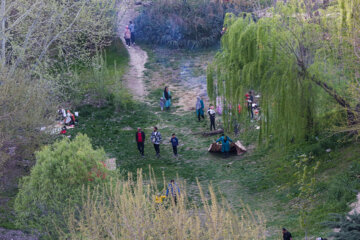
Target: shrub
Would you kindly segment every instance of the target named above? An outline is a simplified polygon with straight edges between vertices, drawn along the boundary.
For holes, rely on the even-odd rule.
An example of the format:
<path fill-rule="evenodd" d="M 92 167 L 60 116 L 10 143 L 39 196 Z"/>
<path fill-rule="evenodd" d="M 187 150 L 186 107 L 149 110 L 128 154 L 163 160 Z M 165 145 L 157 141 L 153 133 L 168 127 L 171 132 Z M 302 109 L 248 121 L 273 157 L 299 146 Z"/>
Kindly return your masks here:
<path fill-rule="evenodd" d="M 162 203 L 155 203 L 156 185 L 154 180 L 143 181 L 141 172 L 137 173 L 137 181 L 133 181 L 130 177 L 127 181 L 117 181 L 113 188 L 108 188 L 106 194 L 95 192 L 89 193 L 87 198 L 82 202 L 84 207 L 78 216 L 74 214 L 69 218 L 68 227 L 70 230 L 70 235 L 64 233 L 61 238 L 72 239 L 245 239 L 266 239 L 266 229 L 264 220 L 261 214 L 254 215 L 247 207 L 244 207 L 240 216 L 236 215 L 227 205 L 219 203 L 212 188 L 209 188 L 209 197 L 205 195 L 198 183 L 200 193 L 199 202 L 195 204 L 188 202 L 186 192 L 183 185 L 179 184 L 181 193 L 177 205 L 170 199 Z M 201 208 L 195 207 L 202 204 Z"/>
<path fill-rule="evenodd" d="M 105 161 L 106 157 L 104 150 L 100 149 L 94 150 L 87 136 L 79 134 L 73 141 L 66 139 L 45 147 L 40 151 L 36 153 L 37 164 L 32 168 L 30 175 L 22 178 L 20 184 L 20 189 L 15 201 L 15 208 L 17 215 L 17 224 L 21 227 L 29 229 L 37 229 L 43 233 L 53 237 L 57 227 L 64 228 L 63 224 L 67 214 L 64 210 L 74 211 L 75 207 L 81 207 L 82 189 L 84 187 L 92 188 L 101 182 L 107 182 L 108 178 L 106 175 L 108 173 L 101 161 Z"/>

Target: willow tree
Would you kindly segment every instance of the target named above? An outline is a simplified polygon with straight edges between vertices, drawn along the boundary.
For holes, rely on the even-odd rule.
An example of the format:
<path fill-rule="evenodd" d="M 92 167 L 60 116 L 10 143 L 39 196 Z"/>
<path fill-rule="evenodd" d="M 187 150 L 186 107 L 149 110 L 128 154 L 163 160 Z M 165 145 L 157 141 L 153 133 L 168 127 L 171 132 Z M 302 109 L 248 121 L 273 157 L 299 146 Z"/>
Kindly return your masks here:
<path fill-rule="evenodd" d="M 348 51 L 351 46 L 343 40 L 344 23 L 342 25 L 341 4 L 322 9 L 308 0 L 303 1 L 289 1 L 285 3 L 278 3 L 269 16 L 254 22 L 250 16 L 238 18 L 231 14 L 226 15 L 225 23 L 228 27 L 228 32 L 222 37 L 222 49 L 216 56 L 208 71 L 208 88 L 213 99 L 217 96 L 225 99 L 227 111 L 225 115 L 225 123 L 231 123 L 228 118 L 238 118 L 234 106 L 243 103 L 245 92 L 252 89 L 261 94 L 262 119 L 261 124 L 261 139 L 269 139 L 270 134 L 280 143 L 301 142 L 308 139 L 324 127 L 324 122 L 331 120 L 324 117 L 332 113 L 338 113 L 330 115 L 338 118 L 334 121 L 338 124 L 347 120 L 347 124 L 352 126 L 358 124 L 358 112 L 355 107 L 358 102 L 349 92 L 356 79 L 355 74 L 359 67 L 350 67 L 345 63 L 351 59 L 353 54 Z"/>

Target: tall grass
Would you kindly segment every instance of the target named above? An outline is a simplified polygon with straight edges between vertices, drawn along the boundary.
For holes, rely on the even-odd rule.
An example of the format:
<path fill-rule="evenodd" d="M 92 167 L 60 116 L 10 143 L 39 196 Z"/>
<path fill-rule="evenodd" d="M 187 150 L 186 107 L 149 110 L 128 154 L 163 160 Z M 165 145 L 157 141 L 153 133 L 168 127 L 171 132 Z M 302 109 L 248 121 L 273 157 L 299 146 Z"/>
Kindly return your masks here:
<path fill-rule="evenodd" d="M 135 182 L 131 176 L 126 180 L 116 180 L 110 187 L 106 187 L 105 194 L 101 191 L 88 191 L 87 196 L 83 201 L 82 209 L 71 214 L 68 222 L 69 234 L 62 233 L 62 238 L 73 239 L 266 239 L 265 232 L 265 220 L 262 214 L 252 212 L 246 205 L 238 216 L 224 200 L 218 202 L 212 187 L 205 194 L 198 182 L 198 189 L 200 194 L 198 203 L 188 201 L 184 183 L 180 184 L 181 194 L 176 205 L 172 199 L 168 199 L 161 203 L 155 203 L 155 196 L 158 192 L 156 180 L 151 177 L 144 182 L 143 174 L 139 171 Z"/>

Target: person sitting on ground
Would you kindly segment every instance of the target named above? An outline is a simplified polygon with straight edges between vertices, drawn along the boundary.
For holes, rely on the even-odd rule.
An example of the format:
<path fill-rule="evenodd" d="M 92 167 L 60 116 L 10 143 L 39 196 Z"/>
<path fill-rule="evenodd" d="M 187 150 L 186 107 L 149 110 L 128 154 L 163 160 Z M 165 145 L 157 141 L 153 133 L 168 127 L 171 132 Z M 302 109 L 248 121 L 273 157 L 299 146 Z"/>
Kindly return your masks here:
<path fill-rule="evenodd" d="M 59 106 L 58 112 L 59 118 L 56 119 L 59 120 L 63 121 L 66 117 L 66 112 L 64 108 L 60 108 Z"/>
<path fill-rule="evenodd" d="M 177 204 L 177 196 L 180 195 L 180 190 L 175 181 L 173 180 L 172 179 L 168 185 L 168 187 L 166 192 L 166 196 L 167 198 L 170 192 L 172 197 L 174 199 L 174 203 Z"/>
<path fill-rule="evenodd" d="M 177 157 L 178 156 L 177 152 L 178 140 L 176 137 L 175 132 L 174 134 L 173 132 L 172 137 L 170 141 L 172 144 L 173 149 L 174 157 Z"/>
<path fill-rule="evenodd" d="M 67 129 L 66 126 L 63 126 L 62 130 L 61 130 L 60 134 L 63 135 L 67 133 Z"/>
<path fill-rule="evenodd" d="M 200 117 L 202 117 L 204 120 L 204 103 L 200 96 L 197 97 L 196 108 L 196 112 L 198 119 L 199 123 L 201 119 Z"/>
<path fill-rule="evenodd" d="M 124 34 L 124 39 L 125 37 L 126 44 L 128 47 L 129 48 L 130 48 L 131 34 L 131 32 L 128 26 L 126 26 Z"/>
<path fill-rule="evenodd" d="M 71 113 L 70 110 L 67 110 L 67 115 L 64 121 L 64 122 L 66 126 L 70 126 L 75 125 L 75 120 L 76 122 L 74 114 Z"/>
<path fill-rule="evenodd" d="M 168 87 L 166 86 L 164 90 L 163 97 L 165 100 L 165 104 L 166 110 L 170 110 L 169 109 L 171 105 L 171 97 L 172 99 L 171 93 Z"/>
<path fill-rule="evenodd" d="M 292 240 L 292 236 L 290 232 L 287 232 L 289 231 L 285 228 L 282 228 L 283 238 L 283 240 Z"/>
<path fill-rule="evenodd" d="M 164 109 L 165 104 L 165 100 L 162 96 L 160 99 L 160 103 L 161 111 L 165 110 Z"/>
<path fill-rule="evenodd" d="M 233 142 L 232 139 L 227 136 L 226 137 L 223 133 L 222 136 L 217 140 L 216 141 L 217 143 L 221 142 L 222 146 L 222 150 L 221 150 L 225 157 L 228 157 L 230 150 L 230 142 Z"/>
<path fill-rule="evenodd" d="M 142 131 L 141 130 L 140 126 L 137 130 L 136 134 L 135 135 L 136 140 L 138 149 L 141 155 L 144 156 L 144 147 L 145 137 L 145 133 Z"/>
<path fill-rule="evenodd" d="M 215 121 L 216 113 L 214 109 L 214 106 L 212 105 L 210 105 L 210 107 L 207 112 L 208 112 L 208 113 L 210 117 L 210 131 L 212 131 L 212 127 L 215 131 L 216 130 L 215 125 Z"/>

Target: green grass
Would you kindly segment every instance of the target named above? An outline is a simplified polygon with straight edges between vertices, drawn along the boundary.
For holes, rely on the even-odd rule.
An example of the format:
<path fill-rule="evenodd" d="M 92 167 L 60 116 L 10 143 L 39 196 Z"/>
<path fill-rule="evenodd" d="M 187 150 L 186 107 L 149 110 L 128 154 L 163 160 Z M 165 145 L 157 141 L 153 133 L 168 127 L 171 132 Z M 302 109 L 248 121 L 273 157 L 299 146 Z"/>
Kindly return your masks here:
<path fill-rule="evenodd" d="M 299 223 L 299 211 L 296 207 L 296 198 L 299 192 L 297 183 L 294 177 L 295 169 L 292 162 L 297 156 L 303 153 L 315 153 L 315 160 L 321 162 L 316 184 L 314 206 L 309 215 L 310 228 L 308 230 L 310 235 L 317 236 L 330 232 L 321 224 L 328 219 L 328 214 L 335 212 L 342 213 L 348 211 L 348 204 L 355 200 L 355 191 L 360 188 L 359 179 L 360 169 L 357 163 L 360 158 L 359 144 L 353 143 L 346 145 L 338 143 L 337 138 L 325 140 L 297 147 L 287 151 L 275 151 L 274 147 L 266 149 L 259 148 L 242 156 L 233 156 L 224 160 L 221 155 L 208 153 L 207 148 L 217 137 L 203 137 L 192 133 L 208 130 L 208 118 L 205 122 L 197 123 L 194 113 L 190 112 L 177 115 L 174 110 L 162 113 L 158 107 L 158 100 L 162 93 L 162 89 L 151 89 L 148 96 L 149 105 L 138 103 L 133 109 L 119 112 L 115 112 L 112 106 L 99 109 L 86 106 L 80 109 L 80 127 L 75 129 L 73 133 L 81 132 L 91 136 L 94 146 L 103 147 L 110 157 L 116 157 L 119 171 L 125 175 L 129 172 L 135 173 L 138 168 L 144 169 L 145 174 L 150 164 L 159 180 L 164 175 L 167 180 L 178 177 L 186 181 L 191 199 L 198 199 L 198 193 L 194 187 L 197 177 L 203 185 L 211 183 L 218 191 L 218 195 L 224 196 L 236 210 L 241 211 L 242 201 L 249 205 L 254 210 L 262 211 L 267 216 L 270 235 L 269 239 L 279 239 L 280 228 L 284 226 L 290 229 L 296 239 L 301 239 L 304 234 Z M 166 63 L 166 57 L 158 59 L 157 54 L 149 50 L 149 60 L 146 74 L 148 78 L 147 87 L 151 86 L 151 77 L 159 68 L 159 64 L 169 68 L 177 67 L 176 62 Z M 239 137 L 228 134 L 234 139 L 238 139 L 247 145 L 257 145 L 257 133 L 252 122 L 246 121 L 242 124 L 243 131 Z M 165 142 L 161 147 L 161 157 L 156 159 L 153 147 L 149 139 L 152 129 L 156 124 L 159 128 Z M 145 158 L 141 158 L 137 150 L 135 140 L 135 132 L 137 127 L 142 127 L 146 132 Z M 178 160 L 172 156 L 172 148 L 168 142 L 172 133 L 176 133 L 180 143 Z M 180 58 L 193 57 L 191 53 L 179 56 Z M 333 151 L 329 154 L 324 151 L 330 146 Z M 174 95 L 174 102 L 178 101 Z"/>

